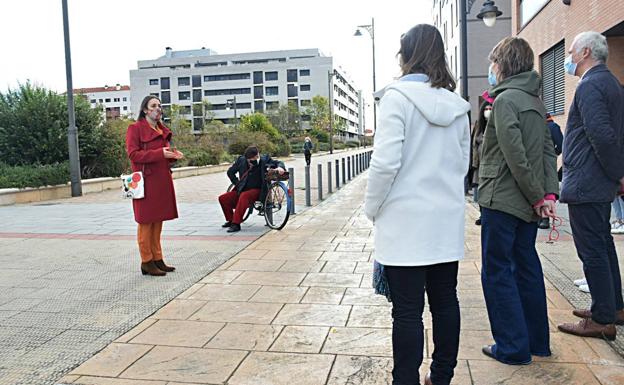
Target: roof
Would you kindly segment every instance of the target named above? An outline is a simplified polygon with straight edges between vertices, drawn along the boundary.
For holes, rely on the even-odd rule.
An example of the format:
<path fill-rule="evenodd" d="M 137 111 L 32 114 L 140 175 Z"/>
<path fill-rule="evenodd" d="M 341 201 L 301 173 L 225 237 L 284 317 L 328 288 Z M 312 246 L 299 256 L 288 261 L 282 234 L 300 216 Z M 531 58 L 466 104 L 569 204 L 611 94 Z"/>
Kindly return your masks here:
<path fill-rule="evenodd" d="M 124 85 L 122 86 L 108 86 L 100 87 L 86 88 L 82 88 L 74 89 L 74 93 L 77 94 L 85 94 L 90 93 L 105 92 L 124 91 L 128 91 L 130 90 L 130 86 Z"/>

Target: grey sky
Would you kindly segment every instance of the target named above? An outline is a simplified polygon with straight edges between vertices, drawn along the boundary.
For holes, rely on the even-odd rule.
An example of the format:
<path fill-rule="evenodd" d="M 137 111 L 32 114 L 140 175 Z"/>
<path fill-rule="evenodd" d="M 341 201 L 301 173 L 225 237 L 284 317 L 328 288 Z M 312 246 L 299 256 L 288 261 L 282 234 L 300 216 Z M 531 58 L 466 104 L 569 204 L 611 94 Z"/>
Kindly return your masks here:
<path fill-rule="evenodd" d="M 129 83 L 129 70 L 135 68 L 137 60 L 152 59 L 163 55 L 166 45 L 178 50 L 206 47 L 224 53 L 305 48 L 320 48 L 326 55 L 333 55 L 361 89 L 369 93 L 372 88 L 371 39 L 367 36 L 353 37 L 357 24 L 369 24 L 371 16 L 375 16 L 377 72 L 377 87 L 381 88 L 399 73 L 396 55 L 400 35 L 414 25 L 420 23 L 431 23 L 431 0 L 342 1 L 318 0 L 314 1 L 280 0 L 255 1 L 251 0 L 218 1 L 210 0 L 69 0 L 73 77 L 75 88 Z M 3 54 L 0 63 L 0 89 L 4 91 L 27 79 L 58 91 L 65 90 L 65 74 L 61 0 L 3 0 L 0 24 Z"/>

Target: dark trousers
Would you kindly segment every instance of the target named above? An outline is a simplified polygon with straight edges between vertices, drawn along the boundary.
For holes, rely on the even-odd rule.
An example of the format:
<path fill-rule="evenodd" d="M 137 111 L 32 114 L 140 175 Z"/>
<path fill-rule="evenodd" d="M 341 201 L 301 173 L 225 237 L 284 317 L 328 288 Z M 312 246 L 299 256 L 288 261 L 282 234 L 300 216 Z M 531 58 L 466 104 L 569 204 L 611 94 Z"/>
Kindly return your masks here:
<path fill-rule="evenodd" d="M 492 334 L 495 341 L 493 352 L 499 361 L 509 364 L 519 364 L 531 362 L 531 355 L 546 356 L 550 354 L 546 296 L 542 268 L 535 247 L 537 228 L 537 222 L 527 223 L 512 215 L 483 207 L 481 216 L 482 222 L 482 267 L 481 278 Z"/>
<path fill-rule="evenodd" d="M 309 166 L 310 166 L 311 160 L 311 154 L 310 152 L 306 152 L 304 153 L 306 165 Z"/>
<path fill-rule="evenodd" d="M 430 368 L 432 382 L 437 385 L 448 385 L 453 377 L 459 347 L 460 313 L 456 290 L 458 267 L 458 262 L 452 262 L 434 265 L 412 267 L 386 266 L 386 272 L 392 300 L 393 332 L 392 338 L 394 363 L 393 376 L 393 385 L 410 385 L 419 384 L 419 368 L 423 359 L 424 330 L 422 317 L 424 306 L 424 292 L 426 291 L 432 317 L 434 350 L 432 355 L 433 361 Z"/>
<path fill-rule="evenodd" d="M 624 308 L 621 279 L 616 251 L 611 233 L 610 219 L 611 203 L 588 203 L 586 204 L 572 204 L 568 206 L 571 228 L 577 253 L 583 264 L 583 269 L 590 291 L 592 299 L 591 311 L 593 320 L 601 324 L 612 324 L 615 320 L 615 312 Z"/>
<path fill-rule="evenodd" d="M 225 217 L 226 221 L 236 224 L 242 223 L 244 215 L 249 207 L 257 200 L 258 200 L 262 189 L 251 189 L 242 192 L 240 195 L 234 190 L 220 195 L 218 199 Z"/>

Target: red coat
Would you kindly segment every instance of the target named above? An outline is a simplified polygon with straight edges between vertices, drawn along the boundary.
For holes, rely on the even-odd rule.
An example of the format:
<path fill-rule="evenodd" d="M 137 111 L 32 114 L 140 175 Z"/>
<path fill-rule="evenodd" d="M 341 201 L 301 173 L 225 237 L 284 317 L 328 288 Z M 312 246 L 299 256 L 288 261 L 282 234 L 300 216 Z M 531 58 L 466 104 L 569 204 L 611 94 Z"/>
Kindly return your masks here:
<path fill-rule="evenodd" d="M 169 166 L 170 161 L 164 157 L 162 147 L 168 147 L 172 136 L 172 131 L 162 124 L 158 123 L 163 133 L 162 136 L 150 126 L 146 119 L 142 119 L 128 127 L 126 138 L 126 150 L 131 161 L 132 171 L 143 171 L 144 177 L 144 187 L 145 197 L 141 199 L 133 199 L 134 214 L 136 222 L 142 224 L 164 221 L 174 219 L 178 217 L 174 186 Z"/>

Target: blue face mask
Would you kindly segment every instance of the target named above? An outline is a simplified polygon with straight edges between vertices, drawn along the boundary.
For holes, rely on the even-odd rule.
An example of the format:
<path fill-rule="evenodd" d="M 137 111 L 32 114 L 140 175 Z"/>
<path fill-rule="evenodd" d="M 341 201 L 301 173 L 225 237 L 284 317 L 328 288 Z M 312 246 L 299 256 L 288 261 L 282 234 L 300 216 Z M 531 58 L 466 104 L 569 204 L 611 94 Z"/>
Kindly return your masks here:
<path fill-rule="evenodd" d="M 572 55 L 568 55 L 570 56 L 567 56 L 564 62 L 564 66 L 565 72 L 569 74 L 570 75 L 575 76 L 578 63 L 574 63 L 572 60 Z"/>
<path fill-rule="evenodd" d="M 493 71 L 492 69 L 492 65 L 489 66 L 488 75 L 488 83 L 492 86 L 496 86 L 497 82 L 496 76 Z"/>

